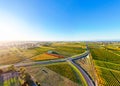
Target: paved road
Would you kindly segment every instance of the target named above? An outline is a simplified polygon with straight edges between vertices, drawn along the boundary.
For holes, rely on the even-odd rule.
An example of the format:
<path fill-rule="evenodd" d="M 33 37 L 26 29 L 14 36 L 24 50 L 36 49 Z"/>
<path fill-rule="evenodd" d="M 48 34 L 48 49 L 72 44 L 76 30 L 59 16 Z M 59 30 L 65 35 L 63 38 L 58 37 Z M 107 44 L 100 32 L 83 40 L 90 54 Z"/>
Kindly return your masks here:
<path fill-rule="evenodd" d="M 13 65 L 17 67 L 24 66 L 29 66 L 39 64 L 46 64 L 55 63 L 62 62 L 66 62 L 70 57 L 62 59 L 49 60 L 45 61 L 31 62 L 26 63 L 20 62 L 15 64 L 5 65 L 1 66 L 3 65 L 0 65 L 0 70 L 2 68 L 6 68 L 10 66 L 11 65 Z M 75 60 L 80 59 L 86 57 L 89 53 L 89 51 L 86 51 L 85 53 L 78 55 L 77 55 L 73 57 L 72 56 L 72 60 Z"/>
<path fill-rule="evenodd" d="M 55 63 L 62 62 L 69 61 L 76 67 L 77 67 L 85 79 L 88 85 L 89 86 L 95 86 L 93 82 L 83 69 L 78 65 L 74 62 L 74 60 L 78 60 L 79 59 L 84 58 L 89 55 L 89 51 L 86 51 L 86 52 L 80 55 L 70 58 L 70 57 L 65 59 L 61 59 L 53 60 L 46 61 L 34 62 L 30 63 L 26 64 L 28 63 L 25 64 L 21 63 L 23 64 L 18 64 L 15 66 L 28 66 L 38 64 L 46 64 Z"/>
<path fill-rule="evenodd" d="M 88 85 L 89 86 L 95 86 L 93 82 L 83 69 L 72 60 L 74 59 L 69 59 L 68 61 L 72 63 L 78 70 L 79 68 L 80 73 L 82 74 L 86 81 Z"/>
<path fill-rule="evenodd" d="M 91 79 L 90 78 L 81 67 L 74 62 L 74 60 L 75 60 L 79 59 L 84 58 L 89 55 L 89 51 L 84 52 L 83 54 L 77 55 L 73 57 L 61 59 L 52 60 L 46 61 L 33 62 L 25 63 L 21 63 L 15 64 L 13 65 L 17 67 L 24 66 L 30 66 L 38 64 L 49 64 L 53 63 L 64 62 L 68 61 L 72 63 L 75 67 L 79 69 L 80 73 L 81 72 L 85 79 L 88 85 L 89 86 L 95 86 Z M 1 66 L 0 68 L 4 68 L 9 66 L 11 65 L 7 65 L 5 66 Z"/>
<path fill-rule="evenodd" d="M 1 64 L 0 69 L 10 67 L 8 66 L 13 65 L 17 67 L 25 66 L 29 66 L 39 64 L 47 64 L 60 62 L 65 62 L 67 60 L 65 59 L 57 59 L 53 60 L 43 61 L 34 62 L 22 63 L 23 62 L 14 64 L 6 65 L 2 65 Z"/>

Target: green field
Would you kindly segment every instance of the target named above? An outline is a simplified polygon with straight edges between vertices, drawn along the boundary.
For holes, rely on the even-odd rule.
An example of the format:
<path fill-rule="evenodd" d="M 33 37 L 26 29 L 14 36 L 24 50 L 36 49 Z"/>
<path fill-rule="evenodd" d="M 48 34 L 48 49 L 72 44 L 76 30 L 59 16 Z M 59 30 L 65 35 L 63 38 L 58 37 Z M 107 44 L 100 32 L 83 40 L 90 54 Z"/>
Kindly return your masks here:
<path fill-rule="evenodd" d="M 103 46 L 100 45 L 102 44 L 95 44 L 95 46 L 93 42 L 93 44 L 90 44 L 89 47 L 94 60 L 95 66 L 96 64 L 96 69 L 98 76 L 98 80 L 99 86 L 103 85 L 104 86 L 119 86 L 120 84 L 120 56 L 116 54 L 116 52 L 114 51 L 120 52 L 117 50 L 115 50 L 116 48 L 114 47 L 117 47 L 111 44 L 112 45 L 109 45 L 110 47 L 112 46 L 112 48 L 115 48 L 113 49 L 109 49 L 105 47 L 108 47 L 108 45 L 108 44 Z"/>
<path fill-rule="evenodd" d="M 43 46 L 38 48 L 34 48 L 38 51 L 38 54 L 46 52 L 49 50 L 52 50 L 57 52 L 61 55 L 66 56 L 64 57 L 68 57 L 78 54 L 83 53 L 86 49 L 85 45 L 82 44 L 81 46 L 81 43 L 76 43 L 78 44 L 74 43 L 64 43 L 66 44 L 58 43 L 54 43 L 49 46 L 44 46 L 46 47 Z"/>
<path fill-rule="evenodd" d="M 86 49 L 85 43 L 79 43 L 81 42 L 77 43 L 72 42 L 70 43 L 66 42 L 64 43 L 53 43 L 49 45 L 46 46 L 46 44 L 45 46 L 46 42 L 44 45 L 37 47 L 25 49 L 15 47 L 3 49 L 0 50 L 0 65 L 11 64 L 18 63 L 16 62 L 24 61 L 26 59 L 32 58 L 36 56 L 40 56 L 38 55 L 45 53 L 50 50 L 57 52 L 61 55 L 63 55 L 65 57 L 69 57 L 74 55 L 83 53 Z"/>
<path fill-rule="evenodd" d="M 6 80 L 3 82 L 1 83 L 0 81 L 0 86 L 19 86 L 20 84 L 19 80 L 15 77 L 13 78 L 9 78 L 11 79 Z"/>
<path fill-rule="evenodd" d="M 110 62 L 118 64 L 120 63 L 119 60 L 120 62 L 120 56 L 118 56 L 112 53 L 107 51 L 108 50 L 97 48 L 91 48 L 91 52 L 93 57 L 95 60 L 99 60 L 103 61 Z"/>
<path fill-rule="evenodd" d="M 50 86 L 79 86 L 79 84 L 83 84 L 82 83 L 79 78 L 76 74 L 76 73 L 71 67 L 68 63 L 64 62 L 61 63 L 55 63 L 49 64 L 39 65 L 35 65 L 27 67 L 26 68 L 27 72 L 33 76 L 35 80 L 36 81 L 37 81 L 42 85 L 44 86 L 44 84 L 48 84 L 46 85 L 49 86 L 50 83 Z"/>
<path fill-rule="evenodd" d="M 63 76 L 68 78 L 73 81 L 78 83 L 79 81 L 77 77 L 76 75 L 75 77 L 75 72 L 73 70 L 70 66 L 69 64 L 65 63 L 58 63 L 60 64 L 56 64 L 45 66 L 48 68 L 51 70 L 52 70 L 58 73 Z"/>

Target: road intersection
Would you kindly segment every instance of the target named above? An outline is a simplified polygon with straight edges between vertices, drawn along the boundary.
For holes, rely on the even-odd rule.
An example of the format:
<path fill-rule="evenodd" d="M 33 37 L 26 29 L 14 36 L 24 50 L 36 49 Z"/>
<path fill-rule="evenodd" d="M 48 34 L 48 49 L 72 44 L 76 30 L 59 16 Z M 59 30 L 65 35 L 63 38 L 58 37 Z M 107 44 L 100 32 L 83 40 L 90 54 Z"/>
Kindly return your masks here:
<path fill-rule="evenodd" d="M 56 63 L 65 62 L 69 62 L 77 68 L 84 78 L 87 83 L 87 86 L 95 86 L 94 82 L 93 82 L 89 76 L 83 69 L 80 65 L 76 64 L 75 61 L 76 60 L 83 58 L 86 58 L 90 53 L 88 50 L 86 51 L 82 54 L 71 57 L 66 58 L 62 59 L 57 59 L 44 61 L 32 62 L 25 63 L 21 62 L 20 63 L 12 64 L 11 65 L 15 65 L 13 66 L 17 67 L 30 66 L 40 64 L 47 64 Z M 4 66 L 0 66 L 0 68 L 3 68 L 11 66 L 10 65 L 6 65 Z"/>

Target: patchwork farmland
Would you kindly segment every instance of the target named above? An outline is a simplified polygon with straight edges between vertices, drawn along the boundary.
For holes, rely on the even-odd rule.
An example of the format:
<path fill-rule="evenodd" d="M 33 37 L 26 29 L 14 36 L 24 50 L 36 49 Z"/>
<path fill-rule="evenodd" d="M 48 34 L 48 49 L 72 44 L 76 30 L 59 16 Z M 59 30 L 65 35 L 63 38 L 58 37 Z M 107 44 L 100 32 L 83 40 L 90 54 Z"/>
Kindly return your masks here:
<path fill-rule="evenodd" d="M 0 60 L 1 64 L 0 69 L 8 68 L 12 71 L 0 73 L 0 86 L 17 86 L 25 84 L 27 85 L 26 81 L 29 81 L 29 85 L 31 82 L 33 85 L 40 86 L 38 85 L 47 86 L 45 85 L 52 86 L 60 86 L 58 85 L 67 86 L 80 86 L 78 85 L 86 86 L 91 84 L 88 82 L 85 77 L 89 77 L 90 82 L 94 85 L 98 84 L 98 86 L 107 86 L 111 85 L 115 86 L 119 86 L 120 82 L 120 67 L 119 62 L 120 58 L 119 53 L 119 43 L 114 44 L 104 43 L 94 42 L 96 43 L 88 42 L 87 47 L 85 42 L 60 42 L 56 43 L 56 42 L 51 43 L 47 43 L 45 42 L 36 47 L 20 48 L 22 47 L 11 47 L 3 49 L 1 51 L 0 56 L 1 54 Z M 84 73 L 80 71 L 81 69 L 76 68 L 76 66 L 71 63 L 71 60 L 75 64 L 85 72 L 85 76 Z M 18 69 L 14 69 L 12 65 L 14 64 L 17 68 Z M 14 71 L 12 70 L 16 70 L 16 72 Z M 88 52 L 85 51 L 90 51 Z M 4 61 L 1 60 L 6 60 Z"/>

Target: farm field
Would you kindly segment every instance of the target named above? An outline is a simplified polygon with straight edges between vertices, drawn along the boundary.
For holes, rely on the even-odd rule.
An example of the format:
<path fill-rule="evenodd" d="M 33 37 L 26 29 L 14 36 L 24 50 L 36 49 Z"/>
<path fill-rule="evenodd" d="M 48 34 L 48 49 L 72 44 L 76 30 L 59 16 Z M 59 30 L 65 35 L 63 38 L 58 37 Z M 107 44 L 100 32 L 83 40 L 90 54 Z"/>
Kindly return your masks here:
<path fill-rule="evenodd" d="M 85 43 L 75 43 L 77 42 L 70 43 L 66 42 L 62 43 L 56 43 L 54 42 L 49 45 L 46 46 L 46 43 L 40 46 L 36 47 L 28 48 L 12 47 L 4 49 L 3 48 L 0 52 L 0 64 L 2 65 L 15 64 L 21 62 L 21 64 L 24 63 L 31 61 L 31 60 L 34 61 L 44 60 L 57 59 L 60 57 L 57 56 L 64 56 L 60 58 L 62 58 L 64 58 L 74 56 L 74 55 L 83 53 L 86 49 Z M 60 86 L 58 85 L 67 86 L 79 86 L 79 84 L 82 84 L 80 80 L 73 69 L 69 66 L 70 65 L 66 63 L 63 63 L 59 64 L 53 64 L 42 66 L 39 65 L 27 67 L 28 71 L 29 69 L 28 73 L 34 77 L 34 81 L 38 81 L 39 82 L 44 86 L 46 86 L 45 84 L 49 85 L 50 86 Z M 11 79 L 9 84 L 9 80 L 7 80 L 4 82 L 5 86 L 10 85 L 11 85 L 12 81 Z M 57 53 L 56 55 L 47 53 L 49 51 L 53 51 Z M 54 81 L 50 78 L 53 77 L 55 78 Z M 37 70 L 38 73 L 34 72 Z M 2 83 L 0 83 L 0 84 L 4 84 Z M 60 70 L 61 69 L 63 70 Z M 22 82 L 23 84 L 23 81 Z"/>
<path fill-rule="evenodd" d="M 86 50 L 86 46 L 85 43 L 78 42 L 77 44 L 77 42 L 73 42 L 73 43 L 68 42 L 66 43 L 53 43 L 51 46 L 55 48 L 56 52 L 59 52 L 60 54 L 66 56 L 64 57 L 69 57 L 74 55 L 82 53 Z"/>
<path fill-rule="evenodd" d="M 29 67 L 26 67 L 26 69 L 35 79 L 37 81 L 42 85 L 45 86 L 47 85 L 52 86 L 62 86 L 60 85 L 65 86 L 79 86 L 78 82 L 77 82 L 78 80 L 74 72 L 68 64 L 63 62 L 64 63 L 55 63 L 47 65 L 37 65 Z"/>
<path fill-rule="evenodd" d="M 120 55 L 120 51 L 112 51 L 115 53 Z"/>
<path fill-rule="evenodd" d="M 42 53 L 46 53 L 48 51 L 54 51 L 58 53 L 60 55 L 65 57 L 69 57 L 74 56 L 74 55 L 83 53 L 86 49 L 85 43 L 84 45 L 82 44 L 81 46 L 80 43 L 75 44 L 77 43 L 63 43 L 65 44 L 61 43 L 52 43 L 52 44 L 48 46 L 44 46 L 37 48 L 33 48 L 39 53 L 37 55 L 32 57 L 32 59 L 36 61 L 39 60 L 43 60 L 47 59 L 45 60 L 51 59 L 55 59 L 59 57 L 56 57 L 44 54 Z"/>
<path fill-rule="evenodd" d="M 91 42 L 88 43 L 88 47 L 91 53 L 91 55 L 89 55 L 89 57 L 75 61 L 89 74 L 93 81 L 96 81 L 96 76 L 97 76 L 99 86 L 119 86 L 120 84 L 120 54 L 119 47 L 120 45 L 118 44 L 94 42 L 95 43 Z M 59 59 L 60 57 L 57 56 L 63 56 L 62 58 L 73 57 L 77 55 L 79 55 L 87 50 L 84 42 L 53 42 L 51 43 L 45 43 L 39 46 L 30 48 L 23 49 L 23 48 L 14 47 L 0 50 L 0 64 L 2 65 L 9 64 L 13 64 L 21 62 L 21 65 L 23 62 L 23 64 L 27 62 L 41 61 L 55 59 Z M 58 86 L 60 85 L 65 86 L 69 86 L 69 84 L 72 86 L 78 86 L 83 83 L 82 82 L 80 78 L 75 71 L 68 63 L 63 62 L 61 63 L 52 63 L 48 65 L 35 65 L 27 67 L 24 68 L 26 68 L 28 73 L 32 76 L 34 81 L 37 81 L 42 84 L 41 85 L 45 86 L 45 84 L 49 85 L 50 86 Z M 55 75 L 54 83 L 51 83 L 51 77 L 54 77 Z M 7 85 L 7 81 L 3 83 Z M 95 63 L 95 69 L 93 66 Z M 8 84 L 10 84 L 9 81 L 8 79 Z M 97 73 L 97 74 L 95 77 L 95 73 Z M 11 82 L 12 84 L 12 80 L 10 80 Z M 59 83 L 55 83 L 58 82 L 59 80 Z M 0 84 L 4 84 L 2 83 L 0 83 Z"/>
<path fill-rule="evenodd" d="M 44 53 L 48 51 L 49 50 L 55 51 L 59 53 L 59 54 L 64 56 L 67 57 L 82 53 L 86 50 L 85 42 L 84 44 L 78 43 L 77 44 L 73 42 L 74 43 L 63 43 L 65 44 L 61 43 L 52 43 L 51 45 L 47 46 L 43 46 L 36 48 L 32 48 L 35 49 L 38 53 L 39 54 Z"/>
<path fill-rule="evenodd" d="M 119 63 L 120 59 L 120 56 L 115 53 L 115 51 L 119 52 L 117 47 L 117 50 L 116 48 L 116 44 L 115 46 L 111 44 L 112 48 L 115 48 L 113 49 L 112 49 L 105 48 L 109 46 L 107 45 L 101 46 L 101 44 L 91 45 L 93 44 L 89 45 L 90 50 L 94 60 L 95 66 L 96 64 L 96 69 L 98 76 L 98 81 L 100 86 L 102 85 L 105 86 L 119 86 L 120 84 L 120 61 Z M 119 46 L 118 44 L 117 46 Z"/>
<path fill-rule="evenodd" d="M 38 47 L 36 47 L 25 49 L 20 48 L 16 47 L 9 48 L 3 49 L 0 50 L 0 65 L 11 64 L 12 64 L 23 61 L 26 59 L 29 59 L 34 57 L 38 57 L 44 53 L 48 52 L 50 50 L 57 52 L 61 55 L 65 57 L 69 57 L 77 54 L 83 53 L 86 49 L 85 43 L 79 43 L 81 42 L 77 43 L 76 42 L 74 43 L 75 42 L 71 43 L 67 42 L 61 43 L 62 42 L 58 43 L 54 43 L 55 42 L 51 43 L 52 44 L 46 46 L 45 43 L 42 45 Z M 41 60 L 47 59 L 51 58 L 51 59 L 53 58 L 54 60 L 54 57 L 50 58 L 52 57 L 45 58 L 47 57 L 43 58 L 43 59 L 42 58 L 38 60 Z"/>
<path fill-rule="evenodd" d="M 32 58 L 31 59 L 35 61 L 44 60 L 57 59 L 58 57 L 46 54 L 46 53 L 42 54 L 36 56 Z"/>
<path fill-rule="evenodd" d="M 13 73 L 9 72 L 10 73 L 5 73 L 0 75 L 0 86 L 19 86 L 20 84 L 19 80 L 18 79 L 18 74 L 17 73 Z"/>
<path fill-rule="evenodd" d="M 5 83 L 0 83 L 0 86 L 18 86 L 19 85 L 19 81 L 17 80 L 15 79 L 17 78 L 12 78 L 10 79 L 3 82 Z"/>
<path fill-rule="evenodd" d="M 12 48 L 8 49 L 10 48 L 6 49 L 0 49 L 0 65 L 3 65 L 15 63 L 19 62 L 24 59 L 23 57 Z"/>
<path fill-rule="evenodd" d="M 73 70 L 70 66 L 70 65 L 66 63 L 61 63 L 63 64 L 59 63 L 57 64 L 56 64 L 45 66 L 48 68 L 60 74 L 61 75 L 66 77 L 75 82 L 78 82 L 79 81 L 75 75 L 74 71 Z M 60 71 L 60 69 L 61 69 L 61 70 Z"/>

